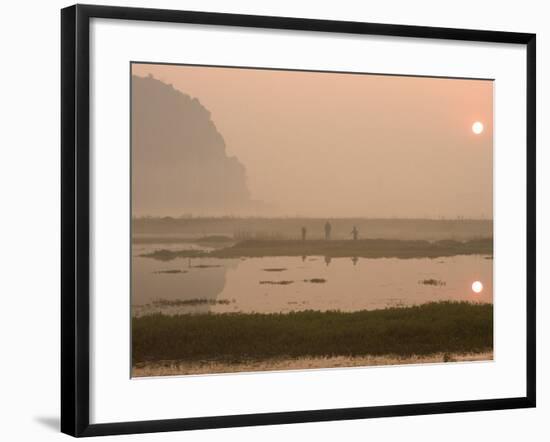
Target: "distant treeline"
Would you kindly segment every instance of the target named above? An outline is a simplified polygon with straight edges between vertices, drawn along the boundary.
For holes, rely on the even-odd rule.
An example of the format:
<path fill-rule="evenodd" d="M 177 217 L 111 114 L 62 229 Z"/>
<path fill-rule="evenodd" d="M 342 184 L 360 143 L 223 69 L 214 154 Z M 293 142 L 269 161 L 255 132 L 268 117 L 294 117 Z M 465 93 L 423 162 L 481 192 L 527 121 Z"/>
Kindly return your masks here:
<path fill-rule="evenodd" d="M 430 240 L 451 239 L 462 240 L 493 237 L 493 220 L 465 219 L 380 219 L 358 218 L 243 218 L 229 217 L 197 217 L 175 218 L 171 217 L 155 218 L 151 217 L 135 218 L 132 221 L 134 236 L 143 235 L 179 235 L 187 237 L 210 235 L 221 235 L 230 236 L 236 239 L 295 239 L 300 237 L 302 227 L 307 228 L 307 237 L 312 239 L 324 237 L 324 224 L 328 221 L 332 224 L 332 237 L 336 239 L 345 239 L 350 237 L 354 226 L 358 228 L 360 238 L 411 239 L 421 239 Z"/>

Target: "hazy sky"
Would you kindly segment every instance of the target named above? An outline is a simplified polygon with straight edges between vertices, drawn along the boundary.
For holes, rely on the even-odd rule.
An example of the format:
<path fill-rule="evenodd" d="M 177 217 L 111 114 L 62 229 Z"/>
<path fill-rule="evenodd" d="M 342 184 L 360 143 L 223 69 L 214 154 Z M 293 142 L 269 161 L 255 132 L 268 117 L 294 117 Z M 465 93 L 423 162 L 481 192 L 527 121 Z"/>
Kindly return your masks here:
<path fill-rule="evenodd" d="M 236 156 L 246 168 L 248 186 L 252 197 L 275 207 L 278 215 L 336 217 L 356 216 L 377 217 L 492 217 L 493 105 L 493 81 L 488 81 L 302 72 L 161 65 L 133 64 L 133 74 L 143 76 L 150 75 L 197 99 L 210 111 L 212 119 L 225 141 L 228 154 Z M 485 126 L 480 135 L 473 134 L 472 124 L 477 121 Z"/>

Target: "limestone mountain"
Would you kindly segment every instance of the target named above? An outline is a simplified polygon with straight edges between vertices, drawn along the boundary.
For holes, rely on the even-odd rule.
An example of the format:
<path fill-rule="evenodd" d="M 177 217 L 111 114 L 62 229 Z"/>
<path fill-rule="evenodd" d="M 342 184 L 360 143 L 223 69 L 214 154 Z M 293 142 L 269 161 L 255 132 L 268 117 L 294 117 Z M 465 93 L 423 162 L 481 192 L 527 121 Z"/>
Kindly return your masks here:
<path fill-rule="evenodd" d="M 185 213 L 216 214 L 241 213 L 253 206 L 247 185 L 245 168 L 236 157 L 227 155 L 225 142 L 211 118 L 210 112 L 197 100 L 152 77 L 132 76 L 132 198 L 134 216 L 180 214 Z"/>

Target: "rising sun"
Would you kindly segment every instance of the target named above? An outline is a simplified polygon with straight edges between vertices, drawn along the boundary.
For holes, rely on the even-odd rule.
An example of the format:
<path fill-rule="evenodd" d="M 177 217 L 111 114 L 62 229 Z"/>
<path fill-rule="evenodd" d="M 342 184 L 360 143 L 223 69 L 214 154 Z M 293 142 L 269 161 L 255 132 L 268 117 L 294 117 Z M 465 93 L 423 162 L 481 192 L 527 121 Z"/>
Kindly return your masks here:
<path fill-rule="evenodd" d="M 473 123 L 472 128 L 472 132 L 477 135 L 481 134 L 482 133 L 484 129 L 484 125 L 481 122 L 477 121 Z"/>

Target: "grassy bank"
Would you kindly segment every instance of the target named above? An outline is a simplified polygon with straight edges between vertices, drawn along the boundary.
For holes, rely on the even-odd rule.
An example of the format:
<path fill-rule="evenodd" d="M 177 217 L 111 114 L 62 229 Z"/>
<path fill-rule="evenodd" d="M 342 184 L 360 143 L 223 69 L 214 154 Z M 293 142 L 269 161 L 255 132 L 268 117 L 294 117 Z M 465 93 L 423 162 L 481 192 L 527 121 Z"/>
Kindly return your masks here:
<path fill-rule="evenodd" d="M 421 240 L 391 240 L 381 239 L 347 240 L 249 240 L 241 241 L 231 246 L 218 249 L 208 252 L 193 250 L 159 250 L 141 256 L 162 260 L 169 260 L 181 257 L 204 257 L 227 258 L 276 256 L 300 256 L 317 255 L 335 257 L 398 258 L 433 258 L 460 255 L 483 254 L 491 255 L 493 251 L 493 243 L 492 238 L 466 241 L 442 240 L 433 242 Z"/>
<path fill-rule="evenodd" d="M 132 353 L 133 365 L 164 360 L 177 360 L 189 362 L 214 361 L 229 363 L 238 363 L 276 358 L 293 359 L 303 357 L 319 357 L 379 355 L 395 355 L 403 357 L 439 353 L 462 353 L 491 351 L 493 339 L 493 305 L 487 304 L 441 302 L 412 307 L 352 312 L 328 312 L 308 311 L 285 314 L 213 314 L 169 316 L 158 314 L 132 318 Z"/>

